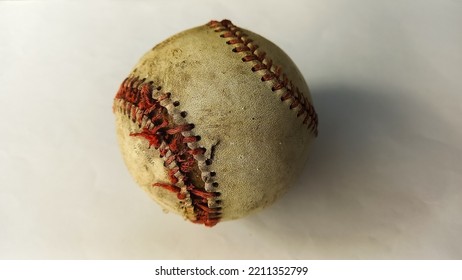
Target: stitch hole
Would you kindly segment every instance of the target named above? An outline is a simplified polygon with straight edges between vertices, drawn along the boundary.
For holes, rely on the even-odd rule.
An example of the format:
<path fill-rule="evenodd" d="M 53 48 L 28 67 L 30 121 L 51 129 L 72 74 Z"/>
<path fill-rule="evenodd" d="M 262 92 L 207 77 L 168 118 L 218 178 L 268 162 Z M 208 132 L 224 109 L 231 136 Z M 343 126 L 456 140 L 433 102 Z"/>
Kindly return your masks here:
<path fill-rule="evenodd" d="M 216 188 L 217 187 L 220 185 L 216 182 L 215 182 L 211 184 L 213 185 L 212 186 Z"/>
<path fill-rule="evenodd" d="M 154 126 L 160 126 L 163 122 L 163 120 L 161 119 L 156 119 L 152 122 Z"/>
<path fill-rule="evenodd" d="M 211 165 L 212 164 L 212 160 L 208 159 L 205 161 L 206 165 Z"/>
<path fill-rule="evenodd" d="M 172 93 L 168 92 L 164 94 L 163 93 L 164 99 L 166 98 L 170 98 L 171 94 Z"/>
<path fill-rule="evenodd" d="M 159 86 L 155 89 L 158 91 L 160 91 L 162 88 L 163 87 Z M 152 83 L 153 83 L 153 82 L 152 81 Z"/>
<path fill-rule="evenodd" d="M 187 116 L 187 112 L 183 111 L 180 113 L 181 117 L 185 118 Z"/>
<path fill-rule="evenodd" d="M 210 176 L 214 177 L 215 175 L 216 177 L 216 172 L 212 171 L 211 173 L 210 171 Z"/>
<path fill-rule="evenodd" d="M 178 105 L 179 107 L 180 103 L 179 101 L 175 101 L 174 103 L 173 101 L 173 106 L 177 107 Z"/>

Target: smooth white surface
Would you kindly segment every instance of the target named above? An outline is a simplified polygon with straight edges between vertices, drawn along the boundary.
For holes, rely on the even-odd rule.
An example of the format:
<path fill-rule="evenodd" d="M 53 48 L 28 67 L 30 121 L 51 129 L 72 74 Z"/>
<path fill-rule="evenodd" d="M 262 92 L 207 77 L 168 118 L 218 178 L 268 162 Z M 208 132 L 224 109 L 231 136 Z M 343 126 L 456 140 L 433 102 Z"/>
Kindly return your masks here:
<path fill-rule="evenodd" d="M 462 81 L 462 1 L 339 1 L 176 1 L 0 2 L 0 258 L 39 258 L 128 259 L 152 258 L 157 259 L 274 258 L 278 259 L 333 258 L 462 258 Z M 238 221 L 222 223 L 211 229 L 191 224 L 172 214 L 165 215 L 135 184 L 124 166 L 115 138 L 112 99 L 119 85 L 142 54 L 157 43 L 182 30 L 221 18 L 229 18 L 236 24 L 265 36 L 283 48 L 297 64 L 309 83 L 320 120 L 320 134 L 314 146 L 304 175 L 285 197 L 263 212 Z"/>

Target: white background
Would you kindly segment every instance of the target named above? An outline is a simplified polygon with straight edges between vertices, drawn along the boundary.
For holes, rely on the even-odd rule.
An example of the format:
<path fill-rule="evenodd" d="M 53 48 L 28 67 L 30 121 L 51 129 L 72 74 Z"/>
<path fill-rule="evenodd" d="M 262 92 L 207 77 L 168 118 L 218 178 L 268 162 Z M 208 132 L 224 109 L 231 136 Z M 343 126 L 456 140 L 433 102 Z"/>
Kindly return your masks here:
<path fill-rule="evenodd" d="M 423 1 L 234 1 L 118 1 L 44 2 L 22 1 L 0 2 L 0 258 L 115 259 L 225 259 L 229 258 L 270 259 L 339 259 L 462 258 L 462 31 L 462 1 Z M 139 57 L 156 44 L 182 30 L 223 18 L 231 19 L 235 24 L 265 36 L 283 48 L 297 64 L 309 84 L 320 121 L 320 133 L 314 145 L 303 175 L 287 194 L 273 206 L 255 215 L 236 221 L 222 223 L 211 229 L 189 223 L 172 214 L 166 214 L 138 188 L 126 170 L 117 146 L 112 111 L 112 100 L 119 86 Z"/>

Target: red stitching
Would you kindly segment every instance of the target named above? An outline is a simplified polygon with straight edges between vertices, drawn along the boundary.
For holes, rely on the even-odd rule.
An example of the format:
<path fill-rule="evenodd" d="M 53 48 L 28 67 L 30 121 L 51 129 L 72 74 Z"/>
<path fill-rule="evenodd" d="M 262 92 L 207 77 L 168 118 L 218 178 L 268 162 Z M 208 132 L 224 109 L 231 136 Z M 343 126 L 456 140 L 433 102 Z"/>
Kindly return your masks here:
<path fill-rule="evenodd" d="M 236 53 L 247 52 L 252 52 L 242 57 L 242 62 L 248 62 L 253 61 L 258 62 L 250 69 L 254 72 L 262 70 L 268 71 L 261 77 L 261 81 L 265 82 L 272 81 L 275 83 L 272 87 L 272 92 L 286 88 L 286 92 L 281 96 L 281 101 L 291 100 L 290 109 L 294 109 L 298 107 L 297 117 L 304 115 L 303 124 L 306 124 L 316 137 L 318 133 L 318 118 L 313 106 L 299 90 L 292 83 L 282 71 L 280 66 L 273 65 L 272 60 L 267 57 L 265 52 L 261 51 L 257 45 L 253 43 L 253 41 L 229 20 L 223 20 L 221 21 L 212 21 L 208 23 L 208 26 L 216 32 L 225 32 L 219 35 L 219 36 L 227 39 L 226 43 L 230 45 L 237 45 L 231 50 Z"/>
<path fill-rule="evenodd" d="M 115 98 L 122 100 L 126 103 L 123 107 L 124 113 L 141 126 L 143 117 L 147 117 L 153 125 L 151 126 L 142 128 L 141 132 L 131 133 L 130 136 L 137 137 L 141 137 L 147 140 L 150 147 L 157 149 L 164 160 L 164 165 L 168 170 L 168 176 L 170 183 L 154 183 L 152 187 L 160 187 L 176 194 L 178 199 L 184 201 L 187 197 L 188 192 L 195 215 L 194 223 L 199 223 L 208 226 L 213 226 L 220 221 L 221 213 L 221 207 L 216 207 L 212 208 L 208 206 L 208 200 L 219 196 L 219 192 L 209 192 L 202 188 L 195 185 L 192 178 L 198 165 L 197 161 L 193 156 L 203 154 L 206 148 L 189 148 L 188 143 L 194 143 L 200 140 L 200 136 L 183 136 L 182 133 L 190 131 L 194 128 L 194 124 L 188 124 L 178 125 L 170 121 L 168 112 L 166 108 L 160 104 L 161 101 L 170 98 L 170 93 L 163 93 L 156 100 L 152 96 L 154 87 L 152 82 L 147 82 L 143 79 L 136 77 L 131 77 L 124 80 Z M 177 185 L 181 181 L 186 188 L 186 193 Z M 176 163 L 173 167 L 169 167 L 172 163 Z M 160 90 L 160 86 L 155 89 Z M 173 103 L 177 105 L 180 103 Z"/>

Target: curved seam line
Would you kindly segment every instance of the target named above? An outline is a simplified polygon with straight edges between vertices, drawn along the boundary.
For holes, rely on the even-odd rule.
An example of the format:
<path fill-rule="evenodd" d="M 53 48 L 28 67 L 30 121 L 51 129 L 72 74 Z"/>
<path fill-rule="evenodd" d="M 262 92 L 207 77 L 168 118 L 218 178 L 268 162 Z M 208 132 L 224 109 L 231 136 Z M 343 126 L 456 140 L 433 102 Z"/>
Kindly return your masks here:
<path fill-rule="evenodd" d="M 161 106 L 165 108 L 173 120 L 174 127 L 189 125 L 186 120 L 176 108 L 175 104 L 170 97 L 170 92 L 164 93 L 160 91 L 161 87 L 154 88 L 152 81 L 146 81 L 146 79 L 140 79 L 137 77 L 129 77 L 122 83 L 121 88 L 128 88 L 135 89 L 140 91 L 149 87 L 151 98 L 157 101 Z M 210 211 L 208 219 L 212 226 L 220 220 L 222 214 L 221 209 L 221 200 L 216 199 L 220 194 L 217 187 L 213 186 L 216 182 L 214 178 L 211 174 L 210 167 L 212 165 L 207 164 L 208 159 L 202 153 L 192 154 L 197 163 L 204 186 L 206 192 L 210 194 L 207 198 L 207 205 Z M 119 103 L 120 112 L 130 117 L 133 122 L 138 124 L 140 128 L 153 129 L 154 125 L 147 115 L 145 111 L 140 109 L 137 105 L 123 99 L 115 97 Z M 173 175 L 181 182 L 181 193 L 186 195 L 184 199 L 178 199 L 186 202 L 185 207 L 192 207 L 195 209 L 194 201 L 190 198 L 190 192 L 181 179 L 185 176 L 179 171 Z M 197 144 L 201 140 L 197 140 L 193 142 L 185 143 L 190 150 L 205 149 Z M 182 137 L 195 137 L 194 133 L 190 130 L 181 131 Z M 170 170 L 174 167 L 173 163 L 177 166 L 176 162 L 172 161 L 166 168 Z M 169 156 L 166 153 L 163 158 L 165 163 Z M 168 146 L 163 140 L 161 146 L 158 150 L 164 146 Z M 191 213 L 186 213 L 189 218 Z M 167 153 L 171 152 L 169 148 Z"/>
<path fill-rule="evenodd" d="M 298 88 L 294 86 L 291 80 L 289 80 L 286 74 L 282 72 L 282 67 L 272 64 L 272 60 L 254 43 L 252 39 L 228 20 L 216 21 L 212 20 L 207 25 L 221 36 L 219 37 L 226 39 L 226 44 L 235 46 L 231 51 L 238 53 L 247 53 L 242 59 L 243 62 L 258 61 L 251 67 L 252 72 L 261 72 L 265 73 L 261 77 L 262 82 L 272 81 L 273 83 L 271 90 L 274 92 L 284 93 L 280 96 L 282 101 L 291 100 L 290 109 L 298 109 L 297 117 L 307 114 L 303 120 L 303 124 L 308 124 L 308 127 L 316 138 L 318 134 L 318 118 L 314 108 L 311 103 Z"/>

